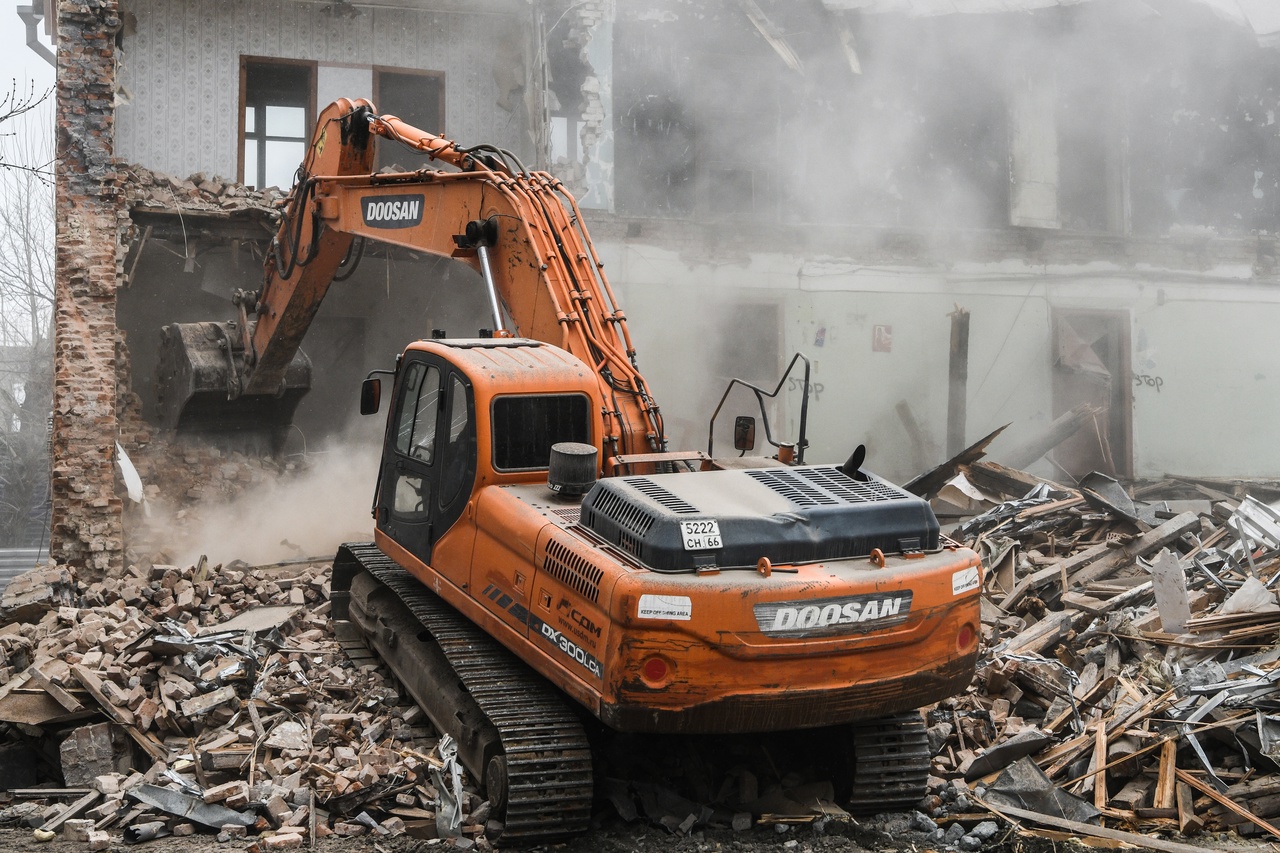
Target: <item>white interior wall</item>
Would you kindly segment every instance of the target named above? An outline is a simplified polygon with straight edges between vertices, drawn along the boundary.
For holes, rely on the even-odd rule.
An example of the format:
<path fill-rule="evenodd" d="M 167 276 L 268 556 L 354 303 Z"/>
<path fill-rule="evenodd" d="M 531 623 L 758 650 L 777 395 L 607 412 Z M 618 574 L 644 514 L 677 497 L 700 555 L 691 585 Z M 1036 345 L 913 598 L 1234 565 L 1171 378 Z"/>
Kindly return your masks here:
<path fill-rule="evenodd" d="M 945 448 L 950 314 L 957 304 L 971 312 L 967 437 L 971 442 L 1007 422 L 1010 426 L 992 447 L 992 456 L 1034 435 L 1052 421 L 1052 312 L 1054 308 L 1126 311 L 1132 319 L 1132 372 L 1147 379 L 1133 388 L 1135 475 L 1155 478 L 1167 473 L 1232 477 L 1280 477 L 1280 348 L 1270 343 L 1280 322 L 1280 286 L 1155 272 L 1101 274 L 1089 268 L 1038 273 L 1017 263 L 1006 270 L 869 270 L 851 262 L 807 260 L 783 253 L 752 253 L 729 262 L 693 263 L 675 251 L 637 241 L 604 241 L 596 245 L 628 317 L 642 369 L 667 417 L 672 444 L 684 449 L 706 449 L 706 423 L 725 386 L 706 377 L 724 337 L 736 333 L 742 304 L 777 303 L 782 317 L 779 375 L 790 353 L 802 349 L 815 363 L 813 380 L 822 387 L 810 407 L 810 462 L 841 462 L 858 443 L 868 444 L 868 467 L 892 479 L 906 480 L 921 472 L 895 407 L 904 398 L 938 449 L 940 462 Z M 750 397 L 734 397 L 720 418 L 717 453 L 729 453 L 732 415 L 754 413 Z M 873 352 L 873 328 L 892 326 L 892 351 Z M 795 436 L 799 397 L 792 396 L 786 433 Z M 776 377 L 754 377 L 762 385 L 775 383 Z"/>
<path fill-rule="evenodd" d="M 130 0 L 127 11 L 133 24 L 125 36 L 118 78 L 121 90 L 115 128 L 116 155 L 126 161 L 181 178 L 197 172 L 233 178 L 237 172 L 240 59 L 241 55 L 309 60 L 319 63 L 317 108 L 321 109 L 336 96 L 353 97 L 352 92 L 339 90 L 345 84 L 360 85 L 354 96 L 371 95 L 364 75 L 347 74 L 342 69 L 364 68 L 370 81 L 374 64 L 446 72 L 446 126 L 451 136 L 464 144 L 491 143 L 520 152 L 528 149 L 527 121 L 518 104 L 512 113 L 495 106 L 504 98 L 494 73 L 510 64 L 512 32 L 524 21 L 487 13 L 393 8 L 361 8 L 355 17 L 324 14 L 317 5 L 276 0 Z"/>
<path fill-rule="evenodd" d="M 367 67 L 324 64 L 319 64 L 317 68 L 316 83 L 317 94 L 316 101 L 318 109 L 323 109 L 325 105 L 329 104 L 340 98 L 351 100 L 362 98 L 373 101 L 373 76 L 372 69 Z"/>

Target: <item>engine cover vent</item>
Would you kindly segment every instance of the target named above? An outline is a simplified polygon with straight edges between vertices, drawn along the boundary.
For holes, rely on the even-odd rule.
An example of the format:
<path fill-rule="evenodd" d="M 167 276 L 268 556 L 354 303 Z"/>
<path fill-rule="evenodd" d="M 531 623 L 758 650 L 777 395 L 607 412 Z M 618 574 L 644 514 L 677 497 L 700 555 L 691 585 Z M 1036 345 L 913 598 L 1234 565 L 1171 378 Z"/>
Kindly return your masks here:
<path fill-rule="evenodd" d="M 594 566 L 586 559 L 561 543 L 552 539 L 547 541 L 544 552 L 544 570 L 551 576 L 573 589 L 584 598 L 594 603 L 598 601 L 599 591 L 599 584 L 603 574 L 602 569 Z"/>
<path fill-rule="evenodd" d="M 703 566 L 754 567 L 761 556 L 780 566 L 792 563 L 864 557 L 877 548 L 887 554 L 938 549 L 940 540 L 938 522 L 927 502 L 870 474 L 866 480 L 854 480 L 832 465 L 663 474 L 642 477 L 607 478 L 598 482 L 583 500 L 581 524 L 657 571 L 688 571 Z"/>
<path fill-rule="evenodd" d="M 879 480 L 858 481 L 848 477 L 837 467 L 785 468 L 750 470 L 745 472 L 751 477 L 777 491 L 801 506 L 833 505 L 842 502 L 855 503 L 899 499 L 904 494 L 902 490 Z"/>

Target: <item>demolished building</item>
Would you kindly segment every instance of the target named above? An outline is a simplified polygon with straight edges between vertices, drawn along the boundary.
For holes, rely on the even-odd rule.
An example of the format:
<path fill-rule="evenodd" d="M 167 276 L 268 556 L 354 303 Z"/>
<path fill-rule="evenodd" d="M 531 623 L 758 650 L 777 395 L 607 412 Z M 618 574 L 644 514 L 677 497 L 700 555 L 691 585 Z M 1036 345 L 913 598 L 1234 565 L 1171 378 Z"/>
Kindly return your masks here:
<path fill-rule="evenodd" d="M 127 541 L 114 437 L 148 482 L 188 500 L 254 480 L 220 477 L 218 448 L 175 450 L 155 411 L 156 341 L 166 323 L 232 318 L 231 292 L 256 288 L 276 213 L 318 107 L 337 97 L 370 97 L 379 108 L 463 142 L 494 142 L 563 177 L 580 198 L 601 255 L 635 323 L 639 357 L 664 404 L 673 445 L 700 447 L 712 401 L 733 376 L 771 384 L 796 349 L 816 363 L 810 439 L 821 458 L 837 459 L 865 440 L 876 469 L 903 478 L 943 459 L 952 448 L 1007 422 L 1010 443 L 1086 402 L 1102 412 L 1056 460 L 1065 473 L 1275 475 L 1280 463 L 1263 427 L 1274 419 L 1280 369 L 1250 343 L 1265 335 L 1277 306 L 1276 28 L 1256 4 L 1167 0 L 1147 3 L 1009 2 L 958 5 L 875 2 L 750 3 L 385 0 L 352 3 L 274 0 L 270 4 L 102 0 L 58 7 L 59 221 L 53 551 L 59 561 L 100 570 L 121 563 Z M 371 426 L 347 426 L 360 377 L 390 363 L 403 343 L 438 328 L 469 334 L 484 323 L 484 297 L 471 271 L 375 245 L 356 274 L 327 300 L 304 346 L 315 362 L 316 387 L 298 409 L 292 451 Z M 969 311 L 967 418 L 948 431 L 949 333 L 956 304 Z M 1226 412 L 1231 412 L 1233 442 L 1211 442 Z M 399 151 L 379 165 L 418 166 Z"/>

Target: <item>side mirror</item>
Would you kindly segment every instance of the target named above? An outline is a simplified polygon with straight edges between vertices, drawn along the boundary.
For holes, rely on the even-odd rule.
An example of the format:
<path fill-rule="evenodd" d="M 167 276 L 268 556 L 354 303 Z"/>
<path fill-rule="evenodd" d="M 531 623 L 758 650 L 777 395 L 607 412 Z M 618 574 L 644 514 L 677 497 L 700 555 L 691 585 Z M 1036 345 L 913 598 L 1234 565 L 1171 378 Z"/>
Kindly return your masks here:
<path fill-rule="evenodd" d="M 360 414 L 365 415 L 377 414 L 380 408 L 380 379 L 376 377 L 368 377 L 362 383 L 360 401 Z"/>
<path fill-rule="evenodd" d="M 755 427 L 755 418 L 750 416 L 736 416 L 734 427 L 734 446 L 736 450 L 744 452 L 753 450 L 756 444 Z"/>

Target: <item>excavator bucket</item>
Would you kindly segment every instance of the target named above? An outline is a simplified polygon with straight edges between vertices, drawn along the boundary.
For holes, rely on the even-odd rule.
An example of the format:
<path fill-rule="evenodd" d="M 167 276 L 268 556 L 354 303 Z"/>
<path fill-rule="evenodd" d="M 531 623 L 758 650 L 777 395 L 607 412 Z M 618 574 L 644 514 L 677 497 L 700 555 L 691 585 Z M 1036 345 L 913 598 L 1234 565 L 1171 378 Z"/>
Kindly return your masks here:
<path fill-rule="evenodd" d="M 243 372 L 244 348 L 239 327 L 232 323 L 201 322 L 169 325 L 162 329 L 157 375 L 158 416 L 159 426 L 243 450 L 264 449 L 273 453 L 281 450 L 299 401 L 311 386 L 311 361 L 301 350 L 296 353 L 276 394 L 238 395 L 239 377 Z"/>

